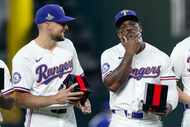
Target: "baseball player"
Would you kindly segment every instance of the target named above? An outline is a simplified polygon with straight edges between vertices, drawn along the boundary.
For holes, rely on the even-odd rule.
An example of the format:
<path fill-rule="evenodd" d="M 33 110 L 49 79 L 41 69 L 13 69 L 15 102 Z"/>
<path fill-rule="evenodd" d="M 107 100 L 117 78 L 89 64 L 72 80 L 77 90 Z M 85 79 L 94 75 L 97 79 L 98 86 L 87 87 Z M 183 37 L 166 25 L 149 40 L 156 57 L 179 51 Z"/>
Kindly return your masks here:
<path fill-rule="evenodd" d="M 150 44 L 143 41 L 142 36 L 142 30 L 139 24 L 139 20 L 136 14 L 133 10 L 122 10 L 117 13 L 115 17 L 115 23 L 117 30 L 117 35 L 121 42 L 115 46 L 112 47 L 104 51 L 101 56 L 101 64 L 102 78 L 104 83 L 110 91 L 110 107 L 112 112 L 112 116 L 111 121 L 109 126 L 112 127 L 161 127 L 162 125 L 160 120 L 160 116 L 165 116 L 174 109 L 175 109 L 178 102 L 178 92 L 177 94 L 175 75 L 173 74 L 169 57 L 166 54 Z M 144 98 L 145 90 L 146 83 L 155 83 L 168 85 L 168 90 L 167 103 L 165 113 L 147 112 L 142 111 L 142 106 Z"/>
<path fill-rule="evenodd" d="M 183 102 L 185 104 L 185 108 L 182 125 L 184 127 L 189 127 L 190 125 L 190 120 L 189 122 L 190 114 L 190 83 L 189 85 L 190 79 L 190 46 L 189 41 L 190 43 L 190 37 L 188 37 L 176 45 L 173 50 L 170 56 L 172 62 L 173 68 L 174 71 L 178 80 L 182 79 L 182 83 L 184 87 L 183 91 L 179 89 L 178 88 L 179 96 L 179 101 Z"/>
<path fill-rule="evenodd" d="M 63 82 L 66 77 L 70 74 L 83 75 L 83 71 L 81 67 L 78 59 L 77 54 L 72 42 L 68 39 L 64 37 L 64 33 L 68 28 L 67 23 L 73 21 L 74 18 L 65 15 L 64 11 L 62 7 L 56 4 L 47 4 L 38 10 L 35 16 L 35 22 L 38 26 L 39 32 L 39 36 L 27 44 L 17 52 L 12 61 L 13 73 L 13 81 L 14 89 L 16 92 L 16 99 L 18 104 L 23 107 L 27 108 L 26 118 L 25 123 L 25 127 L 77 127 L 73 107 L 73 105 L 78 105 L 79 102 L 84 93 L 82 92 L 72 92 L 73 88 L 78 84 L 73 84 L 67 89 L 65 85 L 60 91 L 59 89 Z M 91 112 L 90 104 L 88 100 L 87 100 L 82 108 L 83 111 L 87 112 Z"/>
<path fill-rule="evenodd" d="M 4 109 L 8 109 L 12 108 L 14 101 L 14 99 L 13 98 L 9 96 L 14 90 L 13 90 L 11 81 L 10 80 L 10 74 L 8 69 L 5 63 L 1 60 L 0 61 L 0 69 L 2 69 L 3 70 L 1 74 L 4 73 L 4 81 L 3 79 L 4 83 L 4 84 L 0 84 L 1 86 L 3 85 L 3 87 L 0 88 L 4 88 L 1 90 L 0 97 L 0 108 Z M 3 120 L 2 115 L 1 117 L 1 112 L 0 115 L 0 122 L 4 121 Z"/>

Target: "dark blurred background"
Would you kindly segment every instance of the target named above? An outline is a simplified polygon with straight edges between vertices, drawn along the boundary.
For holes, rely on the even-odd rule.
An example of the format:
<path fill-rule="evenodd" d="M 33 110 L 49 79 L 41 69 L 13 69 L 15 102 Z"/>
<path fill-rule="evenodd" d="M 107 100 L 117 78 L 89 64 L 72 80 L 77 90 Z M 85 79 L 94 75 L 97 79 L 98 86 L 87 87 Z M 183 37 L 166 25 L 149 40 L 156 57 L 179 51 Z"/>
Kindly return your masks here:
<path fill-rule="evenodd" d="M 76 114 L 78 125 L 80 127 L 88 127 L 88 122 L 96 115 L 103 111 L 106 103 L 108 100 L 108 92 L 102 83 L 101 79 L 100 64 L 100 54 L 106 49 L 118 43 L 118 40 L 116 36 L 114 24 L 114 16 L 120 9 L 131 9 L 136 11 L 139 17 L 143 27 L 143 34 L 144 40 L 152 44 L 165 52 L 169 55 L 176 43 L 187 37 L 190 33 L 190 0 L 147 0 L 143 1 L 135 0 L 115 0 L 111 1 L 107 0 L 58 0 L 0 0 L 0 59 L 3 59 L 8 64 L 11 72 L 11 67 L 10 65 L 12 57 L 20 47 L 28 42 L 37 35 L 37 29 L 32 19 L 37 9 L 47 3 L 56 3 L 62 6 L 65 10 L 66 14 L 77 18 L 77 20 L 70 25 L 70 31 L 67 35 L 73 42 L 78 53 L 79 59 L 83 68 L 84 69 L 90 83 L 93 93 L 91 96 L 93 112 L 89 115 L 85 115 L 76 109 Z M 5 123 L 1 126 L 6 127 L 23 127 L 24 115 L 23 117 L 24 110 L 20 110 L 16 107 L 10 111 L 1 110 L 5 119 Z M 163 119 L 164 127 L 180 127 L 183 111 L 183 105 L 179 104 L 176 110 L 172 113 L 167 118 Z"/>

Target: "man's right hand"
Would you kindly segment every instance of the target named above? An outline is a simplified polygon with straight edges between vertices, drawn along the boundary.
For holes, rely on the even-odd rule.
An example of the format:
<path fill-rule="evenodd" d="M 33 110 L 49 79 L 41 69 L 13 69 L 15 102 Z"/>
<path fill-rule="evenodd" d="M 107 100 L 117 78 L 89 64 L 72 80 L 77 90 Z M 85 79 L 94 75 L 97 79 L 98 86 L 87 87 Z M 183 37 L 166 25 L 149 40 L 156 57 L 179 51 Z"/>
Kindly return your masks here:
<path fill-rule="evenodd" d="M 136 34 L 132 32 L 133 33 L 128 33 L 127 35 L 122 37 L 123 42 L 122 42 L 126 50 L 127 54 L 131 55 L 135 55 L 140 49 L 139 36 L 140 32 L 139 34 Z"/>
<path fill-rule="evenodd" d="M 84 94 L 83 92 L 72 92 L 72 91 L 75 86 L 77 86 L 77 83 L 74 84 L 69 87 L 70 88 L 60 90 L 54 97 L 55 97 L 55 103 L 58 104 L 62 104 L 67 103 L 74 104 L 78 103 Z"/>

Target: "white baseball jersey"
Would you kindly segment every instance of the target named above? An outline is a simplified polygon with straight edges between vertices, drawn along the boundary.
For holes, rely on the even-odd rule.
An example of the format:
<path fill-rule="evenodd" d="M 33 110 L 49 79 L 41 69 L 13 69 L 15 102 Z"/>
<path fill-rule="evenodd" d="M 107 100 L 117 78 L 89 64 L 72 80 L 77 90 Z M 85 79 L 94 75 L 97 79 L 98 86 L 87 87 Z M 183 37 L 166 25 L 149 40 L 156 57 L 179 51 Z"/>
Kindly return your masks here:
<path fill-rule="evenodd" d="M 182 79 L 182 84 L 183 82 L 184 89 L 183 91 L 190 96 L 190 37 L 188 37 L 176 45 L 173 50 L 170 57 L 173 65 L 173 69 L 178 79 Z M 183 118 L 183 127 L 189 127 L 190 125 L 190 120 L 189 122 L 190 114 L 190 110 L 188 109 L 189 110 L 185 110 Z"/>
<path fill-rule="evenodd" d="M 182 82 L 184 85 L 184 92 L 188 94 L 189 96 L 190 94 L 190 38 L 186 38 L 186 39 L 176 45 L 173 50 L 170 57 L 174 68 L 173 69 L 178 79 L 182 78 Z"/>
<path fill-rule="evenodd" d="M 10 79 L 11 79 L 9 70 L 5 63 L 1 60 L 0 61 L 0 68 L 3 68 L 4 70 L 4 88 L 5 89 L 1 90 L 1 94 L 8 94 L 13 91 L 13 89 L 12 84 Z"/>
<path fill-rule="evenodd" d="M 76 51 L 72 42 L 68 39 L 63 40 L 65 41 L 58 42 L 56 47 L 51 51 L 40 47 L 34 40 L 32 41 L 21 49 L 18 52 L 14 57 L 12 62 L 13 66 L 13 79 L 14 89 L 23 91 L 28 92 L 34 95 L 40 96 L 44 96 L 53 95 L 57 93 L 60 86 L 68 74 L 73 74 L 80 75 L 84 73 L 79 63 Z M 45 115 L 34 113 L 28 110 L 26 117 L 25 127 L 28 127 L 30 124 L 30 127 L 39 127 L 43 126 L 39 123 L 39 120 L 44 121 L 43 124 L 44 127 L 50 127 L 54 126 L 59 127 L 75 127 L 76 123 L 73 108 L 72 106 L 68 107 L 68 111 L 60 116 L 56 117 Z"/>
<path fill-rule="evenodd" d="M 151 45 L 147 43 L 145 43 L 145 49 L 136 55 L 134 55 L 132 62 L 132 70 L 130 74 L 130 78 L 121 92 L 117 93 L 116 91 L 115 93 L 110 91 L 110 107 L 111 109 L 122 110 L 133 111 L 137 111 L 141 110 L 142 106 L 141 100 L 144 100 L 145 88 L 145 84 L 148 83 L 157 83 L 164 84 L 169 86 L 167 101 L 169 103 L 172 105 L 173 109 L 175 108 L 178 102 L 178 98 L 177 93 L 175 76 L 173 72 L 172 73 L 171 63 L 168 56 L 164 53 L 158 49 Z M 102 79 L 104 80 L 105 77 L 111 72 L 118 67 L 122 60 L 125 52 L 125 49 L 121 43 L 119 43 L 119 44 L 103 52 L 101 57 L 101 61 Z"/>
<path fill-rule="evenodd" d="M 0 68 L 3 68 L 4 70 L 4 84 L 0 84 L 1 85 L 5 85 L 3 87 L 5 88 L 1 90 L 1 94 L 5 95 L 10 93 L 13 92 L 12 84 L 10 80 L 11 78 L 10 79 L 10 74 L 8 69 L 5 63 L 1 60 L 0 61 Z M 0 122 L 3 120 L 0 112 Z"/>

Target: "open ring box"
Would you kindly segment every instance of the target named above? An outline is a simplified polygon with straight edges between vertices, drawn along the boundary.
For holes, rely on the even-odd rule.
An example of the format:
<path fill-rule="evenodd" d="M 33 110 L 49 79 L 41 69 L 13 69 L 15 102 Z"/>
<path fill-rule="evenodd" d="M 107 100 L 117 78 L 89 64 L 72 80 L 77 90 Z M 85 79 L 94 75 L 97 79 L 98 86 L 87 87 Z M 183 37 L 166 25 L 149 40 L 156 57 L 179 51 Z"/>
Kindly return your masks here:
<path fill-rule="evenodd" d="M 152 83 L 146 83 L 145 91 L 144 102 L 143 107 L 143 111 L 149 112 L 153 112 L 164 113 L 166 110 L 167 95 L 168 93 L 168 87 L 167 85 Z"/>
<path fill-rule="evenodd" d="M 72 84 L 77 83 L 78 85 L 73 88 L 73 92 L 77 92 L 81 91 L 85 93 L 84 94 L 80 102 L 82 106 L 83 104 L 84 106 L 84 104 L 86 100 L 89 96 L 89 95 L 92 91 L 88 88 L 89 86 L 89 84 L 88 84 L 86 76 L 78 75 L 69 74 L 63 82 L 63 85 L 66 85 L 66 88 L 70 87 Z"/>

